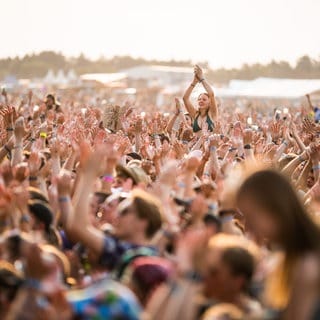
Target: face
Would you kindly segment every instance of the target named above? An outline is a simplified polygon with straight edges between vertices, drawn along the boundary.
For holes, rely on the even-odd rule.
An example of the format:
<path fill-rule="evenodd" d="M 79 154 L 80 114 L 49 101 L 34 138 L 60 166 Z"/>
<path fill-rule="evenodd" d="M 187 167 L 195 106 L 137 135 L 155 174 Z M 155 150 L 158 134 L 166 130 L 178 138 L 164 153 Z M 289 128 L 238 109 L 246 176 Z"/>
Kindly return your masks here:
<path fill-rule="evenodd" d="M 230 301 L 230 298 L 233 298 L 236 293 L 240 294 L 241 290 L 238 285 L 238 277 L 234 276 L 231 271 L 229 266 L 223 261 L 222 256 L 223 251 L 219 248 L 215 248 L 209 250 L 206 257 L 204 275 L 204 294 L 209 298 L 221 301 Z"/>
<path fill-rule="evenodd" d="M 205 110 L 209 108 L 210 102 L 210 101 L 208 96 L 204 94 L 201 94 L 198 98 L 199 111 L 200 110 Z"/>
<path fill-rule="evenodd" d="M 48 107 L 52 107 L 54 103 L 54 102 L 52 98 L 48 97 L 46 100 L 46 106 Z"/>
<path fill-rule="evenodd" d="M 136 235 L 145 233 L 145 221 L 140 219 L 137 215 L 135 210 L 129 200 L 130 199 L 126 200 L 119 206 L 118 215 L 114 225 L 115 229 L 115 234 L 119 239 L 127 241 L 131 241 Z"/>
<path fill-rule="evenodd" d="M 99 209 L 98 197 L 94 196 L 96 195 L 91 195 L 90 198 L 90 217 L 92 220 L 90 221 L 94 222 L 96 219 L 96 215 Z"/>
<path fill-rule="evenodd" d="M 315 182 L 315 180 L 314 175 L 312 171 L 309 171 L 307 179 L 307 186 L 308 188 L 312 188 Z"/>
<path fill-rule="evenodd" d="M 186 123 L 187 121 L 188 126 L 191 126 L 192 122 L 192 120 L 190 116 L 189 115 L 185 115 Z"/>
<path fill-rule="evenodd" d="M 99 211 L 101 214 L 101 216 L 99 222 L 102 223 L 108 223 L 113 224 L 117 216 L 117 208 L 119 203 L 119 199 L 115 199 L 109 202 L 105 202 L 100 206 Z"/>
<path fill-rule="evenodd" d="M 273 215 L 264 208 L 260 206 L 249 196 L 244 196 L 239 202 L 239 208 L 244 216 L 248 230 L 252 232 L 257 238 L 262 239 L 266 238 L 272 241 L 277 241 L 279 238 L 279 229 L 277 221 L 274 219 Z"/>

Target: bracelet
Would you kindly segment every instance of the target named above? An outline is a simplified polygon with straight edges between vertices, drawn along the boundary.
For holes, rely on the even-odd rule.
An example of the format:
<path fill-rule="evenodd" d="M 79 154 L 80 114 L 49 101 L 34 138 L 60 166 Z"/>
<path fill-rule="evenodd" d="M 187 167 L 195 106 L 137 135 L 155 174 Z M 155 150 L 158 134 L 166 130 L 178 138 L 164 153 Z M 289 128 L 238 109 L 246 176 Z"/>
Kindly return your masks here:
<path fill-rule="evenodd" d="M 60 203 L 64 202 L 68 202 L 69 200 L 69 196 L 62 196 L 58 198 L 58 200 Z"/>
<path fill-rule="evenodd" d="M 306 161 L 304 160 L 306 159 L 302 159 L 304 158 L 300 155 L 299 154 L 298 158 L 300 162 Z"/>
<path fill-rule="evenodd" d="M 20 219 L 20 223 L 26 223 L 30 222 L 30 218 L 29 215 L 25 214 L 23 214 Z"/>
<path fill-rule="evenodd" d="M 210 173 L 208 172 L 204 172 L 203 175 L 206 176 L 210 177 Z"/>
<path fill-rule="evenodd" d="M 179 186 L 177 187 L 184 188 L 186 187 L 186 184 L 184 182 L 180 181 L 180 183 L 179 181 L 177 185 Z"/>
<path fill-rule="evenodd" d="M 190 84 L 191 87 L 195 87 L 195 85 L 194 84 Z"/>
<path fill-rule="evenodd" d="M 37 176 L 29 176 L 29 181 L 35 181 L 39 178 Z"/>
<path fill-rule="evenodd" d="M 288 146 L 288 142 L 284 140 L 282 143 L 287 146 Z"/>
<path fill-rule="evenodd" d="M 27 288 L 29 288 L 37 290 L 41 290 L 42 288 L 41 282 L 39 280 L 32 278 L 27 278 L 24 282 L 23 286 Z"/>
<path fill-rule="evenodd" d="M 40 135 L 40 137 L 45 138 L 47 138 L 47 133 L 43 132 L 41 132 Z"/>
<path fill-rule="evenodd" d="M 182 279 L 191 280 L 189 281 L 196 282 L 202 282 L 203 279 L 202 278 L 200 274 L 195 271 L 188 271 L 182 274 Z"/>
<path fill-rule="evenodd" d="M 245 146 L 244 144 L 244 149 L 248 149 L 247 150 L 251 149 L 251 145 L 250 144 L 246 144 Z"/>
<path fill-rule="evenodd" d="M 225 216 L 221 218 L 220 219 L 220 220 L 222 224 L 232 221 L 234 218 L 232 215 L 228 215 L 226 216 Z"/>
<path fill-rule="evenodd" d="M 315 165 L 317 166 L 312 167 L 313 171 L 317 171 L 320 170 L 320 165 Z"/>
<path fill-rule="evenodd" d="M 5 129 L 7 130 L 5 131 L 13 131 L 15 130 L 11 127 L 9 127 Z"/>
<path fill-rule="evenodd" d="M 203 78 L 198 81 L 202 82 L 206 79 L 204 78 Z"/>
<path fill-rule="evenodd" d="M 211 146 L 210 149 L 211 152 L 215 152 L 216 151 L 216 147 L 215 146 Z"/>
<path fill-rule="evenodd" d="M 35 142 L 37 140 L 34 138 L 30 138 L 29 141 L 31 142 Z"/>
<path fill-rule="evenodd" d="M 105 175 L 102 177 L 102 178 L 104 182 L 110 182 L 110 183 L 114 181 L 114 179 L 113 175 L 107 175 L 109 174 Z"/>

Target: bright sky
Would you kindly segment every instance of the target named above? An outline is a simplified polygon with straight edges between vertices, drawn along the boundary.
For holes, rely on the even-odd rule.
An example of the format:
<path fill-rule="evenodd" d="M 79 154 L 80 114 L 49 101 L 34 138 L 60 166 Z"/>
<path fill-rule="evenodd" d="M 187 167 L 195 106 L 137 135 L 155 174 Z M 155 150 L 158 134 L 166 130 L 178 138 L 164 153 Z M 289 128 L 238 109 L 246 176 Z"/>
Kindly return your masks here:
<path fill-rule="evenodd" d="M 293 63 L 303 54 L 308 54 L 313 57 L 320 57 L 320 0 L 158 0 L 0 0 L 0 32 L 1 38 L 0 57 L 13 56 L 45 50 L 59 51 L 69 56 L 76 56 L 82 52 L 90 58 L 96 58 L 102 55 L 109 57 L 115 55 L 131 55 L 137 57 L 164 59 L 190 59 L 194 61 L 207 60 L 212 67 L 228 67 L 239 66 L 243 63 L 266 62 L 283 59 Z"/>

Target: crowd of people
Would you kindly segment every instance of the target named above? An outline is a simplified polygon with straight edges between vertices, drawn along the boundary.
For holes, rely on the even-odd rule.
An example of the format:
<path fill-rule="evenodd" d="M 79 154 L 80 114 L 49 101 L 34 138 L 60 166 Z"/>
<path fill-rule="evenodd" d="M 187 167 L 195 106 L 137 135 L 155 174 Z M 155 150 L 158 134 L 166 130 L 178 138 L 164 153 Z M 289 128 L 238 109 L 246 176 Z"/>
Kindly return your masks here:
<path fill-rule="evenodd" d="M 320 319 L 320 236 L 318 224 L 320 209 L 320 140 L 319 109 L 313 105 L 309 95 L 305 101 L 308 107 L 289 107 L 249 108 L 240 112 L 232 105 L 218 101 L 200 66 L 195 66 L 193 80 L 182 97 L 177 97 L 170 115 L 160 110 L 137 107 L 130 101 L 119 107 L 110 106 L 109 111 L 77 101 L 71 105 L 61 105 L 51 93 L 44 99 L 29 92 L 27 101 L 17 105 L 15 95 L 2 91 L 3 101 L 0 110 L 1 123 L 0 176 L 0 319 L 46 319 L 50 320 L 93 319 L 211 320 L 270 319 L 303 320 Z M 190 98 L 195 86 L 202 86 L 204 92 L 194 101 Z"/>

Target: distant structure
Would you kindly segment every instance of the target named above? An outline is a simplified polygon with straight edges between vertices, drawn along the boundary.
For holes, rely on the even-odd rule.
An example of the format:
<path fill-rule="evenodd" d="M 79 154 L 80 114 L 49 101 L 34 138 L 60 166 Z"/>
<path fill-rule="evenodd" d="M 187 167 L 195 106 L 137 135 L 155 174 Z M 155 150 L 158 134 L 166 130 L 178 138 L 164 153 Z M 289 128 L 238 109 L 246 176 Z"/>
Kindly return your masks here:
<path fill-rule="evenodd" d="M 193 68 L 183 67 L 162 66 L 156 65 L 150 65 L 152 66 L 144 65 L 139 66 L 120 71 L 126 74 L 129 80 L 142 80 L 146 81 L 149 86 L 157 86 L 164 87 L 184 83 L 192 80 Z"/>
<path fill-rule="evenodd" d="M 69 70 L 66 75 L 62 69 L 61 69 L 55 74 L 52 69 L 50 69 L 42 80 L 45 85 L 52 86 L 56 85 L 57 86 L 65 86 L 74 85 L 78 83 L 78 78 L 74 71 L 75 70 Z"/>

